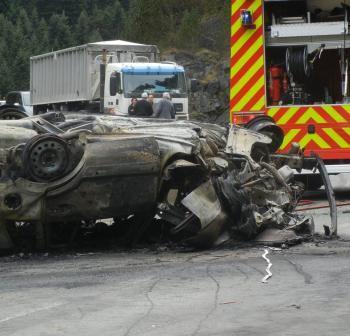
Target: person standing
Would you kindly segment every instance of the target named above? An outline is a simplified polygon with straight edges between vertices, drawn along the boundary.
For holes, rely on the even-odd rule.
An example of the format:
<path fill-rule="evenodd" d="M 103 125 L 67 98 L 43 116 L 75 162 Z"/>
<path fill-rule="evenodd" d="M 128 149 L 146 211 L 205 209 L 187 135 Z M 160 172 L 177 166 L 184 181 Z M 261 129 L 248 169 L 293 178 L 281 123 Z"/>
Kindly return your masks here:
<path fill-rule="evenodd" d="M 155 109 L 154 98 L 153 94 L 149 94 L 148 97 L 148 102 L 151 104 L 153 112 L 152 115 L 153 116 Z"/>
<path fill-rule="evenodd" d="M 128 115 L 131 116 L 135 116 L 135 106 L 137 102 L 137 98 L 132 98 L 131 101 L 131 103 L 128 108 Z"/>
<path fill-rule="evenodd" d="M 148 100 L 148 96 L 147 92 L 143 92 L 141 98 L 142 96 L 142 99 L 137 101 L 134 108 L 136 118 L 137 117 L 151 117 L 153 114 L 153 110 L 152 106 L 149 102 Z"/>
<path fill-rule="evenodd" d="M 175 119 L 175 110 L 173 105 L 171 102 L 171 97 L 169 93 L 164 91 L 162 100 L 156 105 L 155 112 L 153 116 L 156 118 L 165 119 Z"/>
<path fill-rule="evenodd" d="M 152 106 L 154 109 L 154 96 L 151 94 L 149 94 L 148 97 L 148 101 Z"/>

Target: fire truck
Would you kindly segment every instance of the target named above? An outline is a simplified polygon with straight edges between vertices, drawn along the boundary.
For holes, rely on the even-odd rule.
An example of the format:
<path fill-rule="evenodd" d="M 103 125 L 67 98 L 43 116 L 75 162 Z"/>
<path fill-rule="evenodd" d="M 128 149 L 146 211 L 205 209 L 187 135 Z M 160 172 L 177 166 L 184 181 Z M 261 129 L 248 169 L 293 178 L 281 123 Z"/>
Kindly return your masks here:
<path fill-rule="evenodd" d="M 289 150 L 293 143 L 299 143 L 307 156 L 313 151 L 322 157 L 330 174 L 350 172 L 350 83 L 349 75 L 350 51 L 349 20 L 350 8 L 345 1 L 331 0 L 231 0 L 231 71 L 230 114 L 231 122 L 260 130 L 269 124 L 269 118 L 284 130 L 284 140 L 278 143 L 280 152 Z"/>

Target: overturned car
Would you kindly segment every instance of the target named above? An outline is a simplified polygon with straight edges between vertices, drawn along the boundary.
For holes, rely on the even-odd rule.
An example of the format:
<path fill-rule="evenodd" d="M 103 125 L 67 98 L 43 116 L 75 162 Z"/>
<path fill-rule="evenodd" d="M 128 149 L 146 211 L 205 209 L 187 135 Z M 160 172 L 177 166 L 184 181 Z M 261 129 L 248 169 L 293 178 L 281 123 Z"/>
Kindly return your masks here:
<path fill-rule="evenodd" d="M 317 158 L 304 158 L 296 143 L 288 155 L 274 154 L 283 139 L 283 134 L 274 132 L 274 136 L 269 136 L 269 123 L 265 129 L 264 134 L 234 126 L 229 129 L 216 125 L 193 122 L 137 119 L 100 115 L 68 115 L 49 113 L 44 115 L 17 120 L 0 120 L 0 249 L 7 249 L 24 245 L 42 249 L 57 244 L 71 243 L 82 230 L 96 226 L 105 219 L 113 219 L 110 224 L 111 230 L 123 244 L 134 244 L 143 239 L 179 242 L 203 248 L 212 246 L 227 238 L 255 239 L 267 228 L 282 232 L 291 239 L 300 235 L 310 235 L 313 231 L 312 218 L 297 215 L 293 212 L 304 190 L 303 184 L 294 181 L 294 170 L 321 168 L 331 200 L 332 193 L 321 161 Z M 333 215 L 330 234 L 336 234 L 336 219 Z"/>

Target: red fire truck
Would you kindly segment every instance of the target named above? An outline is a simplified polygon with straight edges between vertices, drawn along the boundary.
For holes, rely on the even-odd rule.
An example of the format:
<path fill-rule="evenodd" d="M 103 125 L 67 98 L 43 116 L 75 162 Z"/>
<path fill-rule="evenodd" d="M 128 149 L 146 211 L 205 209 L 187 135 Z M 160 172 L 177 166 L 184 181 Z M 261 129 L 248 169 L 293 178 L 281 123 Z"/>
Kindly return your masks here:
<path fill-rule="evenodd" d="M 298 142 L 307 155 L 314 151 L 323 158 L 330 173 L 350 172 L 350 96 L 349 69 L 350 55 L 350 43 L 348 15 L 350 11 L 344 0 L 232 0 L 231 33 L 231 75 L 230 114 L 232 123 L 253 125 L 258 129 L 269 116 L 283 129 L 285 136 L 279 148 L 282 152 L 288 150 L 293 142 Z"/>

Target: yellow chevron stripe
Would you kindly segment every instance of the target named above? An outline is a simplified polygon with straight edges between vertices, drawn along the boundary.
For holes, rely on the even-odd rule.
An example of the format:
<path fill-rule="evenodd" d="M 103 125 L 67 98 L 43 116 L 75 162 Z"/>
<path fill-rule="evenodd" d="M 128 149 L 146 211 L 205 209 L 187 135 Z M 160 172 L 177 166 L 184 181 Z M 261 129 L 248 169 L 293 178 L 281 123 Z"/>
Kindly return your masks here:
<path fill-rule="evenodd" d="M 242 56 L 239 61 L 235 63 L 231 69 L 231 78 L 238 73 L 238 72 L 245 64 L 257 51 L 261 46 L 261 43 L 257 41 L 259 43 L 254 43 Z"/>
<path fill-rule="evenodd" d="M 246 73 L 240 78 L 238 82 L 234 83 L 233 86 L 231 93 L 231 97 L 233 98 L 234 97 L 241 91 L 244 86 L 249 80 L 251 78 L 263 67 L 263 54 Z"/>
<path fill-rule="evenodd" d="M 348 148 L 350 147 L 349 143 L 338 134 L 334 129 L 330 128 L 323 128 L 324 132 L 334 141 L 337 143 L 340 148 Z"/>
<path fill-rule="evenodd" d="M 301 130 L 299 129 L 291 129 L 285 136 L 283 142 L 280 148 L 281 149 L 283 150 L 284 149 L 291 143 L 296 136 Z"/>
<path fill-rule="evenodd" d="M 305 148 L 310 141 L 312 141 L 317 144 L 318 147 L 322 149 L 328 149 L 332 147 L 323 139 L 317 134 L 306 134 L 301 140 L 299 143 L 300 143 L 301 148 Z"/>
<path fill-rule="evenodd" d="M 240 50 L 244 47 L 244 46 L 249 40 L 256 31 L 257 28 L 258 30 L 262 25 L 262 16 L 258 18 L 255 23 L 256 25 L 256 29 L 250 29 L 252 30 L 247 31 L 241 38 L 234 43 L 231 49 L 231 57 L 232 57 Z M 257 40 L 256 42 L 259 42 L 261 47 L 262 44 L 263 46 L 263 36 L 260 36 Z"/>
<path fill-rule="evenodd" d="M 241 111 L 243 108 L 252 98 L 257 92 L 259 90 L 264 86 L 264 76 L 262 76 L 249 90 L 242 98 L 234 107 L 235 110 L 237 111 Z"/>
<path fill-rule="evenodd" d="M 342 108 L 345 109 L 346 112 L 350 114 L 350 105 L 342 105 Z"/>
<path fill-rule="evenodd" d="M 346 127 L 342 129 L 345 131 L 350 137 L 350 128 Z"/>
<path fill-rule="evenodd" d="M 241 25 L 241 21 L 239 18 L 231 27 L 231 36 L 232 36 L 240 29 Z M 259 1 L 254 1 L 247 9 L 251 11 L 252 15 L 261 5 L 261 2 Z M 231 13 L 233 14 L 234 13 L 243 5 L 244 1 L 235 1 L 235 3 L 236 4 L 232 5 L 232 9 Z"/>
<path fill-rule="evenodd" d="M 232 15 L 238 11 L 240 7 L 244 4 L 244 0 L 238 0 L 233 2 L 231 9 L 231 15 Z M 241 21 L 240 19 L 235 21 L 233 25 L 231 25 L 231 36 L 233 36 L 238 30 L 241 26 Z"/>
<path fill-rule="evenodd" d="M 322 106 L 322 109 L 332 118 L 337 122 L 346 122 L 346 118 L 345 120 L 332 106 L 329 106 L 325 105 L 327 106 Z"/>
<path fill-rule="evenodd" d="M 259 111 L 264 109 L 265 105 L 265 95 L 263 95 L 260 99 L 251 109 L 253 111 Z"/>
<path fill-rule="evenodd" d="M 240 18 L 239 20 L 236 20 L 234 24 L 231 27 L 231 37 L 239 30 L 242 25 Z"/>
<path fill-rule="evenodd" d="M 245 0 L 234 0 L 231 7 L 231 11 L 232 15 L 234 13 L 244 4 Z"/>
<path fill-rule="evenodd" d="M 280 109 L 281 108 L 276 107 L 274 108 L 272 108 L 268 109 L 267 114 L 268 116 L 273 117 L 275 116 Z"/>
<path fill-rule="evenodd" d="M 312 119 L 313 120 L 317 123 L 326 123 L 326 120 L 321 116 L 313 109 L 312 108 L 308 108 L 306 112 L 297 120 L 296 124 L 304 124 L 310 120 Z"/>
<path fill-rule="evenodd" d="M 234 68 L 235 67 L 231 66 L 230 73 L 230 79 L 232 79 L 235 74 L 234 72 Z"/>
<path fill-rule="evenodd" d="M 285 111 L 285 112 L 281 118 L 275 123 L 283 125 L 285 124 L 298 112 L 300 108 L 298 107 L 292 107 Z"/>

